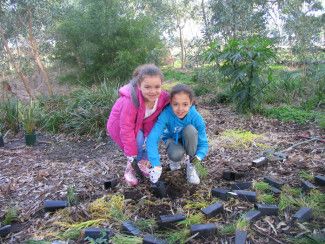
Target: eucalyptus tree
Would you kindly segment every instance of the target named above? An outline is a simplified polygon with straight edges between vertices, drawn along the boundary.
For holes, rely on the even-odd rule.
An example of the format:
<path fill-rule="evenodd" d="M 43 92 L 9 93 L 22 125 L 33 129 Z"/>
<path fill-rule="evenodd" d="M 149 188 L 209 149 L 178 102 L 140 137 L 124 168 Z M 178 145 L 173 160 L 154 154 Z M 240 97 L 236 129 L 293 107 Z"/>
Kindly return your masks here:
<path fill-rule="evenodd" d="M 48 51 L 52 39 L 50 29 L 53 22 L 53 15 L 59 7 L 60 0 L 6 0 L 1 2 L 1 8 L 2 12 L 1 19 L 1 25 L 0 27 L 3 47 L 16 71 L 23 83 L 27 92 L 30 96 L 33 96 L 29 85 L 28 70 L 31 72 L 35 66 L 38 70 L 47 86 L 49 95 L 53 95 L 53 90 L 49 78 L 45 63 L 47 57 L 43 54 Z M 32 62 L 34 65 L 30 66 Z"/>
<path fill-rule="evenodd" d="M 200 4 L 198 1 L 194 0 L 138 0 L 139 5 L 146 13 L 151 15 L 154 19 L 157 26 L 164 34 L 166 42 L 172 45 L 176 44 L 180 49 L 181 68 L 184 68 L 186 61 L 186 48 L 184 28 L 186 24 L 190 21 L 197 21 L 198 17 L 197 11 Z"/>
<path fill-rule="evenodd" d="M 284 23 L 285 36 L 287 41 L 292 48 L 293 53 L 297 55 L 300 61 L 305 62 L 312 56 L 309 55 L 314 50 L 317 44 L 320 44 L 322 29 L 324 32 L 325 20 L 324 15 L 325 17 L 324 9 L 320 0 L 289 0 L 287 1 L 283 1 L 280 7 L 281 13 L 281 17 L 285 24 Z"/>
<path fill-rule="evenodd" d="M 244 0 L 240 1 L 236 0 L 214 0 L 210 2 L 210 6 L 212 13 L 211 21 L 214 26 L 212 30 L 216 37 L 218 37 L 226 42 L 230 39 L 243 38 L 255 35 L 265 35 L 266 33 L 267 10 L 265 7 L 266 1 L 260 0 Z"/>

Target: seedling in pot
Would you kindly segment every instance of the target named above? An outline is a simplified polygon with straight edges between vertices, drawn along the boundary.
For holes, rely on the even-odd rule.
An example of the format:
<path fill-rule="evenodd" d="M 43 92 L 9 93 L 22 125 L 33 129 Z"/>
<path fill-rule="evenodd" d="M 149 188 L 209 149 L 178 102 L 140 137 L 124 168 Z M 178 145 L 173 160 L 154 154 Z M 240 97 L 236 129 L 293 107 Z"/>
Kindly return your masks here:
<path fill-rule="evenodd" d="M 278 213 L 279 209 L 277 205 L 261 204 L 256 204 L 255 206 L 261 213 L 261 215 L 268 215 L 266 216 L 278 215 Z"/>
<path fill-rule="evenodd" d="M 231 190 L 220 188 L 215 188 L 211 190 L 211 193 L 213 197 L 215 197 L 219 198 L 223 200 L 227 200 L 228 198 L 228 192 Z"/>
<path fill-rule="evenodd" d="M 136 236 L 140 235 L 141 231 L 130 221 L 124 221 L 122 224 L 122 232 L 123 232 L 130 235 Z"/>
<path fill-rule="evenodd" d="M 321 186 L 325 186 L 325 176 L 320 175 L 316 175 L 318 176 L 315 176 L 315 183 Z"/>
<path fill-rule="evenodd" d="M 272 177 L 266 176 L 265 178 L 264 176 L 264 181 L 266 182 L 272 186 L 276 187 L 277 188 L 281 188 L 284 184 L 285 183 L 281 181 Z"/>
<path fill-rule="evenodd" d="M 260 211 L 256 210 L 250 210 L 244 215 L 244 219 L 248 221 L 249 222 L 255 221 L 256 220 L 263 215 L 262 214 Z"/>
<path fill-rule="evenodd" d="M 167 241 L 159 239 L 156 237 L 152 235 L 148 235 L 150 234 L 146 235 L 145 235 L 143 240 L 143 244 L 167 244 Z"/>
<path fill-rule="evenodd" d="M 212 217 L 218 214 L 219 213 L 223 212 L 223 204 L 219 203 L 215 203 L 207 207 L 202 209 L 201 211 L 208 217 Z"/>
<path fill-rule="evenodd" d="M 45 200 L 44 205 L 44 210 L 47 212 L 53 212 L 59 209 L 62 209 L 68 206 L 68 202 L 67 201 L 57 200 Z"/>
<path fill-rule="evenodd" d="M 316 186 L 311 183 L 312 182 L 306 181 L 302 181 L 301 186 L 302 187 L 304 191 L 309 191 L 317 188 L 316 187 Z"/>
<path fill-rule="evenodd" d="M 162 226 L 169 226 L 174 223 L 185 220 L 186 218 L 187 217 L 183 214 L 175 214 L 173 215 L 161 215 L 159 218 L 158 224 Z"/>
<path fill-rule="evenodd" d="M 153 193 L 156 197 L 161 198 L 167 197 L 167 191 L 166 184 L 165 182 L 160 180 L 161 181 L 156 182 L 155 184 L 151 184 L 151 188 L 153 191 Z"/>
<path fill-rule="evenodd" d="M 234 182 L 236 183 L 232 184 L 231 189 L 234 190 L 244 190 L 248 189 L 252 186 L 252 182 Z"/>
<path fill-rule="evenodd" d="M 95 239 L 102 238 L 100 239 L 105 239 L 107 242 L 109 239 L 109 237 L 113 236 L 113 234 L 112 230 L 108 229 L 99 228 L 95 227 L 85 228 L 84 233 L 85 239 L 91 239 L 89 238 Z"/>
<path fill-rule="evenodd" d="M 197 224 L 191 225 L 190 229 L 191 233 L 191 235 L 194 235 L 198 233 L 198 236 L 201 237 L 207 237 L 214 234 L 217 228 L 216 224 L 212 223 L 208 223 L 206 224 Z"/>
<path fill-rule="evenodd" d="M 20 118 L 23 124 L 23 126 L 25 133 L 25 141 L 27 146 L 31 146 L 35 145 L 36 141 L 36 136 L 35 132 L 36 126 L 35 104 L 32 100 L 31 100 L 29 105 L 22 106 L 19 111 Z"/>
<path fill-rule="evenodd" d="M 113 187 L 117 186 L 118 182 L 118 179 L 114 178 L 110 179 L 104 182 L 104 187 L 106 190 L 111 188 L 115 188 Z"/>
<path fill-rule="evenodd" d="M 244 244 L 246 243 L 247 235 L 247 231 L 243 230 L 236 230 L 235 237 L 235 244 Z"/>
<path fill-rule="evenodd" d="M 11 225 L 6 225 L 0 228 L 0 237 L 4 237 L 10 233 L 11 231 Z"/>
<path fill-rule="evenodd" d="M 301 208 L 294 214 L 293 219 L 298 221 L 300 222 L 304 222 L 309 221 L 312 217 L 312 209 L 310 208 L 303 207 Z"/>

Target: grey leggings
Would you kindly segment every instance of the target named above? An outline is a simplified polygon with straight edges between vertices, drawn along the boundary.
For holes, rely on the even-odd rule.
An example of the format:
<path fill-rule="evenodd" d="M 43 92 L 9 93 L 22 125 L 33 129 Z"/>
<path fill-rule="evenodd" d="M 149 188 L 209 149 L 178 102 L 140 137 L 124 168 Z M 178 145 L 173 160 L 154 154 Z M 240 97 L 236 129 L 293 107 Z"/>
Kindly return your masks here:
<path fill-rule="evenodd" d="M 173 139 L 168 139 L 166 145 L 167 143 L 167 152 L 169 159 L 175 162 L 181 161 L 183 158 L 185 154 L 190 156 L 191 157 L 195 156 L 197 150 L 198 140 L 198 132 L 194 126 L 192 125 L 187 125 L 183 130 L 182 139 L 182 143 L 177 143 L 177 145 Z"/>

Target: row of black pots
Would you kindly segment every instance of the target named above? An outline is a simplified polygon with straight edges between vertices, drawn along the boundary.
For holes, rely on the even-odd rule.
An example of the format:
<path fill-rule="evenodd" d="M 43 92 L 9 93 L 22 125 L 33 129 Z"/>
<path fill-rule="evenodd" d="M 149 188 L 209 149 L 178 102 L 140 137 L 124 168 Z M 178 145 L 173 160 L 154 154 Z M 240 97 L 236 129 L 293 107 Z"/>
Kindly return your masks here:
<path fill-rule="evenodd" d="M 36 142 L 36 135 L 34 131 L 32 134 L 25 134 L 25 142 L 27 146 L 34 146 Z M 0 147 L 4 147 L 4 140 L 2 134 L 0 137 Z"/>

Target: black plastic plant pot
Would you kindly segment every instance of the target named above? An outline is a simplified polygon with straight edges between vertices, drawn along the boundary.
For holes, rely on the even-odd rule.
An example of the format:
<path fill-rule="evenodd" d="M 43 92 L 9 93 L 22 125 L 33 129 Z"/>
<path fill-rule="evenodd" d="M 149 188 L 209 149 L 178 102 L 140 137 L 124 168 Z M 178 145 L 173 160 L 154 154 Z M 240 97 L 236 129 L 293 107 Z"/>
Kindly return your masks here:
<path fill-rule="evenodd" d="M 278 211 L 279 209 L 277 205 L 261 204 L 255 204 L 255 207 L 260 211 L 262 215 L 266 215 L 270 216 L 274 215 L 278 215 Z"/>
<path fill-rule="evenodd" d="M 113 234 L 112 230 L 108 229 L 93 227 L 89 227 L 91 228 L 86 228 L 84 231 L 84 237 L 86 238 L 88 237 L 93 239 L 104 238 L 108 241 L 111 236 L 113 236 Z"/>
<path fill-rule="evenodd" d="M 0 228 L 0 237 L 4 237 L 10 233 L 11 231 L 11 225 L 7 225 Z"/>
<path fill-rule="evenodd" d="M 153 191 L 153 193 L 156 197 L 161 198 L 167 197 L 167 190 L 166 183 L 163 181 L 159 181 L 154 184 L 151 184 L 151 187 Z"/>
<path fill-rule="evenodd" d="M 199 237 L 207 237 L 214 234 L 217 228 L 216 224 L 212 223 L 207 223 L 205 224 L 195 224 L 191 225 L 190 230 L 191 234 L 193 235 L 197 233 Z"/>
<path fill-rule="evenodd" d="M 68 206 L 68 202 L 67 201 L 57 200 L 45 200 L 44 205 L 44 210 L 47 212 L 53 212 L 59 209 L 62 209 Z"/>
<path fill-rule="evenodd" d="M 30 134 L 25 134 L 25 142 L 27 146 L 34 146 L 36 142 L 36 134 L 34 133 Z"/>
<path fill-rule="evenodd" d="M 138 236 L 142 233 L 141 232 L 133 223 L 134 222 L 128 221 L 124 221 L 122 224 L 122 232 L 127 234 L 129 235 Z"/>
<path fill-rule="evenodd" d="M 228 189 L 220 188 L 213 188 L 211 191 L 212 196 L 215 197 L 219 198 L 223 200 L 227 200 L 228 198 L 228 194 L 229 190 Z"/>
<path fill-rule="evenodd" d="M 167 244 L 169 243 L 165 240 L 158 239 L 158 238 L 152 235 L 148 234 L 149 235 L 145 235 L 143 239 L 143 244 Z"/>
<path fill-rule="evenodd" d="M 223 171 L 223 176 L 222 174 L 223 179 L 230 181 L 233 181 L 243 177 L 244 175 L 243 173 L 235 172 L 227 170 Z"/>
<path fill-rule="evenodd" d="M 219 203 L 215 203 L 209 206 L 200 210 L 208 217 L 212 217 L 218 214 L 219 213 L 223 212 L 224 208 L 223 210 L 223 204 Z"/>
<path fill-rule="evenodd" d="M 175 214 L 173 215 L 163 215 L 159 216 L 159 219 L 158 224 L 161 226 L 168 227 L 172 225 L 174 223 L 185 220 L 186 218 L 187 217 L 183 214 Z"/>
<path fill-rule="evenodd" d="M 235 183 L 231 185 L 231 189 L 234 190 L 244 190 L 248 189 L 252 186 L 252 182 L 235 182 Z"/>
<path fill-rule="evenodd" d="M 119 179 L 114 178 L 110 179 L 104 182 L 104 187 L 106 190 L 110 188 L 115 188 L 113 187 L 117 186 L 118 182 L 118 180 Z"/>
<path fill-rule="evenodd" d="M 297 220 L 299 222 L 305 222 L 309 221 L 312 217 L 312 210 L 311 208 L 303 207 L 301 208 L 294 214 L 293 219 Z"/>
<path fill-rule="evenodd" d="M 321 186 L 325 186 L 325 176 L 321 175 L 317 175 L 316 177 L 315 175 L 314 181 L 315 179 L 315 183 Z"/>
<path fill-rule="evenodd" d="M 2 134 L 0 137 L 0 147 L 4 147 L 4 142 Z"/>
<path fill-rule="evenodd" d="M 236 230 L 235 237 L 235 244 L 244 244 L 246 243 L 247 235 L 247 231 L 241 230 Z"/>
<path fill-rule="evenodd" d="M 281 189 L 284 184 L 284 182 L 278 179 L 272 178 L 274 177 L 266 176 L 264 178 L 264 182 L 266 182 L 270 185 L 274 187 L 279 188 Z"/>

